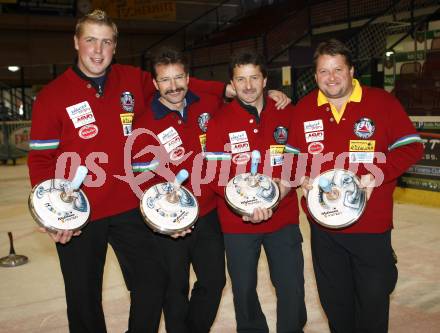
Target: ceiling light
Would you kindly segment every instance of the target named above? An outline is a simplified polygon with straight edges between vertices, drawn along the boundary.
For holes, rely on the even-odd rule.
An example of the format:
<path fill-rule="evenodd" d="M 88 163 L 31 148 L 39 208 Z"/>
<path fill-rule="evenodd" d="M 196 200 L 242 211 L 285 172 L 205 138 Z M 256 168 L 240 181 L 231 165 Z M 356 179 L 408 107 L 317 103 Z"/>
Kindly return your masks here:
<path fill-rule="evenodd" d="M 16 72 L 21 69 L 20 68 L 19 66 L 8 66 L 8 70 L 12 72 Z"/>

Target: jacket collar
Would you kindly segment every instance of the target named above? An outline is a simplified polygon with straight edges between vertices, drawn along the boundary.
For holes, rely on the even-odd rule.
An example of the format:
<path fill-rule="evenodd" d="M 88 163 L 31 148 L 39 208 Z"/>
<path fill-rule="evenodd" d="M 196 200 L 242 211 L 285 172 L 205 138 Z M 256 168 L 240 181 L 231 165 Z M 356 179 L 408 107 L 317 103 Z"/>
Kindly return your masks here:
<path fill-rule="evenodd" d="M 151 102 L 151 107 L 154 117 L 154 119 L 158 120 L 163 118 L 172 113 L 176 114 L 186 123 L 188 111 L 188 107 L 194 103 L 198 102 L 201 98 L 199 97 L 189 90 L 188 90 L 185 96 L 184 103 L 184 108 L 182 113 L 176 110 L 171 110 L 159 100 L 160 98 L 160 94 L 158 91 L 155 93 Z"/>

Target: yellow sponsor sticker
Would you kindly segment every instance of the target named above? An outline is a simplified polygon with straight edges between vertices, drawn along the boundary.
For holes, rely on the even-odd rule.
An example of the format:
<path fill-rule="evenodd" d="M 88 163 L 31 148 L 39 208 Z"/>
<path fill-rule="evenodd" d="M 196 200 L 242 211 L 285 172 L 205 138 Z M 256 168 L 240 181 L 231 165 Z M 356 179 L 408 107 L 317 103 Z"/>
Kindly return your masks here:
<path fill-rule="evenodd" d="M 132 124 L 132 122 L 134 115 L 133 113 L 122 113 L 124 114 L 120 114 L 120 117 L 122 125 L 127 125 Z"/>
<path fill-rule="evenodd" d="M 270 145 L 270 153 L 271 155 L 278 154 L 283 154 L 284 152 L 285 145 Z"/>
<path fill-rule="evenodd" d="M 284 153 L 285 145 L 270 145 L 270 158 L 271 166 L 280 166 L 283 164 L 284 158 Z"/>
<path fill-rule="evenodd" d="M 375 150 L 375 140 L 350 140 L 349 147 L 349 151 L 356 152 L 374 152 Z"/>
<path fill-rule="evenodd" d="M 206 134 L 201 134 L 203 135 L 199 135 L 199 139 L 201 147 L 202 152 L 206 152 Z"/>

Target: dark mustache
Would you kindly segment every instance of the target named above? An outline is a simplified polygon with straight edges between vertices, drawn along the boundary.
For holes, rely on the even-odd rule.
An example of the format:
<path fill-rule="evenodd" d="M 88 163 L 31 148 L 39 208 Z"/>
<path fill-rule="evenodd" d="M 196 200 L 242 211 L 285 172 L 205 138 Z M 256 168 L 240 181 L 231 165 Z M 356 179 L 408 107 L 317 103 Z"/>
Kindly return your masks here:
<path fill-rule="evenodd" d="M 167 94 L 174 93 L 184 91 L 184 88 L 177 88 L 174 90 L 168 90 L 164 93 Z"/>

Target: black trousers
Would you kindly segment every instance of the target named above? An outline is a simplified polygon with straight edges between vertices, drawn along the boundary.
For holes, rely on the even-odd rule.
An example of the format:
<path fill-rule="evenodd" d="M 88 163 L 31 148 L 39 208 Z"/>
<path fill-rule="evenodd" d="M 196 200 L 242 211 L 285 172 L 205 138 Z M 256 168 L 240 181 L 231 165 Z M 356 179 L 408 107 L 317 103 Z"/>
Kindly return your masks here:
<path fill-rule="evenodd" d="M 298 225 L 288 225 L 273 233 L 249 234 L 224 234 L 227 263 L 228 270 L 231 280 L 234 299 L 234 306 L 238 333 L 268 333 L 269 331 L 265 316 L 261 308 L 256 289 L 257 285 L 257 269 L 262 246 L 264 247 L 269 265 L 270 277 L 276 291 L 277 299 L 277 333 L 300 333 L 306 322 L 307 318 L 304 296 L 304 263 L 302 249 L 302 237 Z"/>
<path fill-rule="evenodd" d="M 131 301 L 128 328 L 130 333 L 154 333 L 158 330 L 167 281 L 167 277 L 160 254 L 156 239 L 152 232 L 143 222 L 138 209 L 91 222 L 84 228 L 81 235 L 72 238 L 70 242 L 64 245 L 57 243 L 57 249 L 65 284 L 69 329 L 71 333 L 106 333 L 106 328 L 102 304 L 102 290 L 103 272 L 108 244 L 109 242 L 114 250 L 121 267 L 126 284 L 130 292 Z"/>
<path fill-rule="evenodd" d="M 169 280 L 164 307 L 165 325 L 168 333 L 205 333 L 209 332 L 216 316 L 224 286 L 226 282 L 225 273 L 225 265 L 223 237 L 216 211 L 214 210 L 199 218 L 191 234 L 181 238 L 175 239 L 162 235 L 157 235 L 160 247 L 165 256 L 169 275 Z M 197 280 L 194 285 L 189 300 L 189 276 L 190 264 L 192 264 Z"/>
<path fill-rule="evenodd" d="M 397 271 L 393 250 L 391 246 L 391 231 L 379 234 L 342 234 L 328 232 L 321 229 L 312 222 L 311 227 L 311 242 L 313 263 L 320 300 L 328 319 L 330 329 L 332 333 L 384 333 L 388 332 L 389 306 L 389 296 L 394 289 L 397 279 Z"/>

